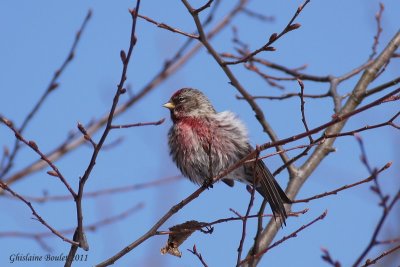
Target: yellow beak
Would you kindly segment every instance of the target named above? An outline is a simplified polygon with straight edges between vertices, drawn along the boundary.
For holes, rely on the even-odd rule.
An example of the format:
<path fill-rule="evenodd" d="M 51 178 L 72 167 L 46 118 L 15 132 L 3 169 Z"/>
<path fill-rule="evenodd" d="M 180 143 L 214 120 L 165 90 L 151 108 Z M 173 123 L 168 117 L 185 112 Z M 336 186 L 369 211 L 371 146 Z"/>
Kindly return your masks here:
<path fill-rule="evenodd" d="M 175 105 L 173 103 L 169 102 L 166 103 L 162 106 L 171 110 L 175 108 Z"/>

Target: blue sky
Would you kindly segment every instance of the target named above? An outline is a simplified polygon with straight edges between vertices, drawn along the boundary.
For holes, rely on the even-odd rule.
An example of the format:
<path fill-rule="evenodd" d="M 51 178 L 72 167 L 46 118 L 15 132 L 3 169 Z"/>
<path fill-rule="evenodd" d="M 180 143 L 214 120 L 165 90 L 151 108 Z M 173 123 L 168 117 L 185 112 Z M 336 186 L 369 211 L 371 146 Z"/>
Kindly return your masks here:
<path fill-rule="evenodd" d="M 24 134 L 27 139 L 35 141 L 43 151 L 49 151 L 65 139 L 69 132 L 76 129 L 77 122 L 87 123 L 106 114 L 109 110 L 122 68 L 118 51 L 128 47 L 131 19 L 127 10 L 135 5 L 134 1 L 14 1 L 0 2 L 0 91 L 0 113 L 19 125 L 47 86 L 55 70 L 61 65 L 88 10 L 92 8 L 93 16 L 83 34 L 74 59 L 59 79 L 60 87 L 51 94 Z M 234 98 L 238 94 L 228 83 L 228 79 L 209 55 L 203 49 L 182 68 L 121 116 L 116 118 L 116 123 L 121 124 L 168 119 L 163 125 L 111 131 L 107 143 L 123 138 L 123 142 L 109 150 L 101 151 L 85 191 L 91 191 L 143 183 L 179 174 L 168 155 L 166 134 L 171 124 L 168 111 L 161 106 L 180 87 L 197 87 L 206 93 L 219 111 L 232 110 L 247 124 L 253 145 L 268 142 L 249 105 Z M 262 54 L 264 58 L 292 68 L 307 64 L 307 73 L 318 75 L 341 75 L 362 64 L 369 57 L 376 28 L 374 16 L 378 9 L 378 1 L 342 1 L 312 1 L 298 18 L 301 28 L 288 34 L 274 44 L 278 51 Z M 327 218 L 267 253 L 262 264 L 273 266 L 322 266 L 320 247 L 325 247 L 345 266 L 352 264 L 368 242 L 381 211 L 367 184 L 335 196 L 304 204 L 294 206 L 293 210 L 310 209 L 306 215 L 288 220 L 288 226 L 278 233 L 277 238 L 283 237 L 328 210 Z M 195 190 L 196 186 L 184 179 L 163 186 L 84 200 L 85 222 L 89 224 L 122 212 L 142 202 L 143 208 L 125 219 L 87 234 L 90 247 L 88 261 L 75 266 L 93 265 L 113 255 L 141 235 L 173 205 Z M 166 242 L 166 236 L 152 238 L 117 262 L 116 266 L 200 266 L 199 261 L 186 250 L 195 244 L 209 266 L 233 266 L 236 261 L 236 250 L 241 236 L 241 223 L 235 222 L 216 226 L 213 235 L 195 233 L 182 246 L 183 257 L 179 259 L 159 252 Z M 183 36 L 166 31 L 139 19 L 137 27 L 138 42 L 129 67 L 127 81 L 133 93 L 140 91 L 161 68 L 163 63 L 170 58 L 185 40 Z M 330 155 L 315 171 L 297 196 L 302 198 L 333 189 L 367 177 L 368 173 L 359 159 L 360 150 L 353 137 L 344 137 L 335 144 L 337 152 Z M 245 186 L 238 184 L 232 189 L 218 183 L 212 190 L 208 190 L 166 223 L 161 230 L 188 220 L 209 221 L 232 216 L 229 207 L 245 214 L 248 198 Z M 268 1 L 252 0 L 248 8 L 276 17 L 273 22 L 261 22 L 241 14 L 233 21 L 243 41 L 249 40 L 251 50 L 260 47 L 273 32 L 279 32 L 287 23 L 301 1 Z M 381 176 L 383 189 L 389 194 L 397 190 L 400 164 L 398 131 L 384 128 L 362 134 L 371 166 L 380 167 L 392 160 L 394 165 Z M 303 131 L 299 98 L 285 101 L 258 101 L 260 106 L 281 139 Z M 142 1 L 141 14 L 189 32 L 195 29 L 194 23 L 180 1 Z M 41 232 L 47 230 L 32 218 L 29 209 L 19 201 L 1 198 L 0 205 L 2 211 L 0 232 L 11 231 Z M 46 175 L 47 168 L 11 186 L 22 195 L 41 196 L 45 191 L 52 195 L 68 194 L 65 188 L 56 178 Z M 73 202 L 34 203 L 38 212 L 57 229 L 73 228 L 76 223 Z M 89 162 L 92 147 L 84 145 L 55 163 L 74 188 Z M 47 255 L 34 239 L 0 238 L 0 265 L 7 266 L 12 253 Z M 353 118 L 344 129 L 348 130 L 384 121 L 398 111 L 398 102 L 383 105 Z M 383 31 L 377 51 L 382 50 L 397 31 L 400 1 L 386 0 L 382 23 Z M 270 87 L 255 74 L 235 65 L 233 70 L 248 91 L 255 95 L 280 95 L 280 90 Z M 306 114 L 311 128 L 331 120 L 332 104 L 330 100 L 306 101 Z M 230 26 L 211 42 L 219 52 L 234 52 Z M 31 150 L 25 148 L 20 151 L 12 173 L 38 158 Z M 393 59 L 388 69 L 373 85 L 379 84 L 398 77 L 399 59 Z M 67 254 L 70 246 L 57 238 L 46 238 L 46 244 L 53 248 L 52 255 Z M 10 146 L 15 140 L 8 128 L 0 127 L 0 147 Z M 327 84 L 305 82 L 307 93 L 320 93 L 327 91 Z M 234 1 L 224 1 L 215 17 L 213 25 L 233 6 Z M 358 78 L 344 83 L 338 90 L 343 94 L 352 89 Z M 250 247 L 256 224 L 251 220 L 245 248 Z M 265 161 L 273 171 L 282 164 L 278 156 Z M 398 213 L 392 216 L 386 225 L 387 229 L 396 230 Z M 297 92 L 297 82 L 285 82 L 286 91 Z M 287 184 L 287 172 L 283 172 L 276 177 L 283 186 Z M 60 266 L 42 262 L 34 266 Z M 195 7 L 206 1 L 191 1 Z M 15 263 L 11 266 L 26 266 L 26 263 Z M 129 97 L 122 95 L 121 104 Z M 380 252 L 374 249 L 371 257 Z"/>

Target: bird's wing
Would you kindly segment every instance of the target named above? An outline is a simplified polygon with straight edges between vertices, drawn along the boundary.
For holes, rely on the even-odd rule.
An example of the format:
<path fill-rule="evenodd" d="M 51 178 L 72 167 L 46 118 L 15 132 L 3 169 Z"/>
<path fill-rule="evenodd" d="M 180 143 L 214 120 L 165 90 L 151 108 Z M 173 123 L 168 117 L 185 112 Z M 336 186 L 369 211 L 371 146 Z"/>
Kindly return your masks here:
<path fill-rule="evenodd" d="M 287 217 L 286 211 L 283 203 L 291 203 L 292 201 L 288 198 L 283 190 L 277 182 L 272 174 L 264 163 L 263 161 L 259 160 L 255 165 L 253 161 L 245 164 L 245 171 L 249 174 L 246 178 L 250 184 L 254 184 L 254 179 L 256 179 L 256 190 L 268 201 L 270 205 L 275 218 L 277 214 L 280 218 L 282 223 L 286 225 L 285 220 Z"/>

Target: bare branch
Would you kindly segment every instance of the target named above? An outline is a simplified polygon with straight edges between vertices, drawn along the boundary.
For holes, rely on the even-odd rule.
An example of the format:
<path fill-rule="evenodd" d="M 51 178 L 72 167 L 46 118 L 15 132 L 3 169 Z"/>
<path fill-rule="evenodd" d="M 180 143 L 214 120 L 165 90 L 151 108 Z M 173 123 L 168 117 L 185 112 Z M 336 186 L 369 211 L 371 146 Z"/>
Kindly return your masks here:
<path fill-rule="evenodd" d="M 320 194 L 308 198 L 296 200 L 293 201 L 293 203 L 302 203 L 309 202 L 309 201 L 325 197 L 331 195 L 336 195 L 338 192 L 354 187 L 364 183 L 367 183 L 375 179 L 376 179 L 377 174 L 378 174 L 385 170 L 389 168 L 392 164 L 393 163 L 389 162 L 375 173 L 370 175 L 368 178 L 362 180 L 352 184 L 343 186 L 334 190 Z"/>
<path fill-rule="evenodd" d="M 399 83 L 400 81 L 400 77 L 398 77 L 394 79 L 393 80 L 378 86 L 368 90 L 365 93 L 365 97 L 367 97 L 371 95 L 382 91 Z"/>
<path fill-rule="evenodd" d="M 95 231 L 104 226 L 109 225 L 122 220 L 136 212 L 144 207 L 144 203 L 139 203 L 124 211 L 119 214 L 103 219 L 88 225 L 84 227 L 86 231 Z M 0 237 L 12 237 L 27 238 L 31 238 L 35 240 L 48 251 L 51 251 L 48 247 L 43 244 L 43 238 L 53 237 L 53 233 L 47 232 L 32 233 L 26 232 L 0 232 Z M 70 228 L 68 229 L 64 229 L 57 232 L 64 235 L 68 234 L 72 234 L 75 232 L 75 228 Z"/>
<path fill-rule="evenodd" d="M 249 16 L 249 17 L 257 19 L 263 21 L 271 22 L 275 21 L 275 17 L 271 16 L 267 16 L 261 13 L 256 12 L 251 10 L 247 8 L 245 8 L 244 10 L 243 8 L 243 13 Z"/>
<path fill-rule="evenodd" d="M 221 58 L 217 52 L 211 45 L 208 40 L 208 37 L 205 35 L 203 27 L 198 16 L 187 0 L 181 0 L 189 12 L 192 16 L 198 30 L 200 36 L 199 40 L 213 57 L 229 79 L 231 84 L 235 87 L 246 100 L 249 104 L 255 113 L 258 120 L 262 126 L 264 131 L 268 134 L 272 141 L 279 140 L 276 134 L 272 128 L 266 120 L 263 112 L 256 102 L 252 99 L 250 95 L 241 84 L 230 69 L 226 62 Z M 285 163 L 289 161 L 288 156 L 284 153 L 279 154 L 281 158 Z M 290 176 L 293 176 L 295 172 L 294 166 L 289 166 L 288 169 Z M 275 147 L 277 151 L 284 150 L 279 145 Z"/>
<path fill-rule="evenodd" d="M 158 186 L 176 181 L 182 178 L 182 175 L 178 175 L 174 176 L 171 176 L 144 183 L 123 186 L 88 192 L 85 192 L 83 198 L 93 198 L 102 196 L 129 192 Z M 69 201 L 74 199 L 70 194 L 68 195 L 45 195 L 40 197 L 30 196 L 22 196 L 27 200 L 33 202 L 43 203 L 51 201 Z"/>
<path fill-rule="evenodd" d="M 161 83 L 182 67 L 185 63 L 199 51 L 202 46 L 200 43 L 196 45 L 186 53 L 184 52 L 194 39 L 188 39 L 176 53 L 168 60 L 166 62 L 159 72 L 155 74 L 153 78 L 135 95 L 129 99 L 123 104 L 118 107 L 115 111 L 114 117 L 115 117 L 123 113 L 132 106 L 157 87 Z M 76 138 L 75 134 L 73 136 L 69 136 L 66 140 L 46 155 L 53 162 L 74 150 L 87 141 L 82 137 Z M 209 31 L 206 38 L 211 39 L 229 24 L 234 16 L 236 16 L 242 9 L 246 2 L 244 1 L 232 9 L 214 28 Z M 36 161 L 10 176 L 5 178 L 4 180 L 7 184 L 11 184 L 25 176 L 38 171 L 47 166 L 40 161 Z M 88 134 L 92 135 L 96 132 L 101 129 L 103 125 L 107 123 L 108 115 L 110 114 L 107 113 L 91 124 L 87 129 Z M 220 1 L 216 1 L 209 15 L 205 20 L 204 25 L 209 23 L 211 21 L 213 12 Z"/>
<path fill-rule="evenodd" d="M 238 217 L 242 217 L 242 233 L 241 237 L 237 251 L 238 251 L 237 258 L 237 267 L 240 264 L 243 247 L 246 235 L 247 219 L 251 211 L 252 206 L 253 207 L 255 195 L 256 187 L 259 181 L 258 182 L 259 177 L 257 177 L 257 171 L 256 171 L 258 167 L 257 163 L 259 159 L 260 150 L 259 149 L 257 145 L 256 150 L 257 153 L 253 164 L 254 173 L 253 171 L 253 185 L 251 189 L 249 203 L 244 217 L 240 216 Z"/>
<path fill-rule="evenodd" d="M 387 218 L 390 212 L 395 205 L 400 199 L 400 189 L 399 189 L 392 199 L 390 203 L 387 207 L 383 207 L 383 211 L 381 217 L 376 226 L 372 236 L 368 245 L 367 246 L 357 259 L 353 265 L 353 267 L 355 267 L 360 266 L 361 262 L 366 256 L 369 252 L 377 243 L 377 238 L 383 226 L 383 225 Z M 378 257 L 377 261 L 379 259 L 382 257 Z M 370 265 L 369 263 L 367 266 Z"/>
<path fill-rule="evenodd" d="M 31 140 L 29 141 L 25 139 L 15 127 L 14 127 L 12 122 L 6 118 L 0 115 L 0 121 L 4 123 L 9 129 L 13 131 L 17 140 L 21 141 L 29 147 L 40 156 L 41 160 L 45 161 L 53 170 L 54 172 L 54 176 L 58 177 L 68 190 L 73 197 L 76 197 L 77 195 L 59 170 L 51 160 L 45 156 L 43 152 L 42 153 L 38 146 L 35 142 Z"/>
<path fill-rule="evenodd" d="M 180 30 L 176 28 L 174 28 L 164 23 L 160 23 L 146 16 L 138 14 L 138 17 L 143 19 L 155 25 L 160 28 L 168 30 L 175 33 L 178 33 L 185 36 L 190 38 L 197 39 L 199 38 L 198 35 L 187 33 Z"/>
<path fill-rule="evenodd" d="M 374 41 L 372 47 L 372 52 L 369 58 L 370 60 L 374 58 L 374 57 L 377 53 L 377 47 L 379 43 L 379 39 L 381 34 L 383 30 L 381 24 L 381 20 L 384 9 L 384 7 L 383 3 L 379 3 L 379 11 L 376 13 L 375 18 L 377 25 L 377 31 L 375 36 L 374 37 Z"/>
<path fill-rule="evenodd" d="M 208 266 L 204 260 L 202 256 L 197 250 L 196 245 L 193 245 L 193 249 L 192 250 L 188 249 L 189 253 L 190 252 L 198 258 L 204 267 L 208 267 Z"/>
<path fill-rule="evenodd" d="M 83 221 L 82 200 L 84 192 L 84 187 L 95 165 L 97 157 L 110 131 L 115 112 L 119 99 L 120 95 L 126 92 L 124 85 L 127 78 L 126 75 L 132 52 L 137 40 L 135 35 L 137 16 L 138 11 L 139 13 L 140 0 L 137 0 L 136 9 L 130 11 L 132 18 L 132 25 L 130 39 L 130 43 L 127 55 L 125 55 L 125 52 L 121 52 L 121 57 L 123 66 L 120 81 L 117 88 L 107 120 L 106 126 L 102 135 L 99 141 L 93 150 L 93 153 L 87 168 L 79 181 L 79 187 L 77 196 L 75 198 L 77 217 L 77 228 L 73 239 L 78 242 L 80 247 L 87 251 L 89 248 L 84 232 Z M 77 245 L 72 245 L 69 252 L 65 265 L 66 266 L 71 266 L 78 247 Z"/>
<path fill-rule="evenodd" d="M 309 227 L 319 220 L 323 220 L 327 214 L 327 210 L 318 217 L 309 223 L 300 227 L 300 228 L 295 231 L 289 235 L 284 237 L 273 244 L 267 248 L 261 251 L 254 255 L 250 255 L 246 257 L 247 258 L 242 261 L 241 261 L 239 265 L 243 265 L 245 263 L 249 261 L 253 261 L 255 259 L 259 258 L 263 255 L 268 251 L 273 248 L 279 245 L 285 241 L 291 238 L 297 237 L 297 234 L 303 230 Z"/>
<path fill-rule="evenodd" d="M 52 233 L 60 238 L 64 241 L 69 243 L 73 245 L 78 245 L 78 243 L 65 237 L 58 231 L 48 224 L 36 211 L 33 207 L 31 203 L 26 200 L 21 196 L 17 193 L 11 189 L 4 183 L 0 181 L 0 187 L 11 194 L 15 197 L 19 199 L 23 202 L 29 207 L 33 214 L 39 222 L 49 229 Z"/>
<path fill-rule="evenodd" d="M 278 34 L 277 33 L 273 33 L 270 37 L 267 43 L 260 48 L 252 52 L 240 59 L 236 61 L 226 62 L 224 62 L 224 65 L 230 65 L 242 63 L 246 62 L 253 58 L 253 57 L 261 52 L 266 51 L 275 51 L 275 48 L 271 46 L 272 44 L 280 38 L 287 33 L 300 27 L 301 25 L 297 23 L 293 24 L 294 21 L 310 1 L 311 0 L 306 0 L 303 4 L 299 6 L 296 12 L 291 19 L 284 29 Z M 183 0 L 184 3 L 187 2 Z M 188 7 L 186 4 L 185 5 Z"/>
<path fill-rule="evenodd" d="M 301 90 L 300 94 L 301 104 L 301 109 L 302 121 L 306 131 L 308 132 L 309 130 L 305 116 L 305 107 L 304 109 L 305 104 L 304 97 L 303 98 L 304 92 L 304 83 L 299 79 L 297 79 L 298 83 L 300 86 Z M 311 135 L 308 136 L 311 145 L 313 143 L 313 139 Z"/>
<path fill-rule="evenodd" d="M 119 129 L 126 128 L 137 127 L 153 125 L 156 126 L 161 124 L 164 123 L 165 119 L 166 118 L 163 118 L 158 121 L 150 122 L 144 122 L 132 124 L 120 125 L 111 125 L 111 129 Z"/>
<path fill-rule="evenodd" d="M 364 265 L 362 265 L 362 267 L 366 267 L 372 265 L 376 263 L 382 258 L 400 249 L 400 245 L 398 245 L 389 250 L 384 252 L 380 255 L 377 257 L 373 259 L 368 259 Z"/>
<path fill-rule="evenodd" d="M 35 105 L 25 118 L 21 125 L 18 129 L 18 132 L 22 134 L 28 125 L 31 120 L 35 115 L 49 95 L 52 92 L 59 87 L 58 79 L 73 59 L 75 55 L 77 46 L 80 40 L 82 34 L 86 26 L 92 15 L 92 11 L 88 10 L 85 18 L 80 28 L 76 34 L 73 43 L 67 56 L 60 68 L 56 70 L 49 84 L 43 94 Z M 13 148 L 8 158 L 8 162 L 6 166 L 0 165 L 0 180 L 4 178 L 11 168 L 14 160 L 17 154 L 20 147 L 19 140 L 16 140 Z"/>
<path fill-rule="evenodd" d="M 324 261 L 334 267 L 341 267 L 341 266 L 340 262 L 333 260 L 329 252 L 326 248 L 321 248 L 321 249 L 323 253 L 323 255 L 321 256 Z"/>

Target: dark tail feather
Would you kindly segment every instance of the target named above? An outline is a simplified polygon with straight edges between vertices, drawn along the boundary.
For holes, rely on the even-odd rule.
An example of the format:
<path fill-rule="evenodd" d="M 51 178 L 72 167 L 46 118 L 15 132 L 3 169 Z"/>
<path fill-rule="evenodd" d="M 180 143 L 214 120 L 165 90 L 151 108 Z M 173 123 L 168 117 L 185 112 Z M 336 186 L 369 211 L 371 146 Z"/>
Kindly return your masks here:
<path fill-rule="evenodd" d="M 286 220 L 287 216 L 285 208 L 283 203 L 292 203 L 292 201 L 287 197 L 285 193 L 279 185 L 272 174 L 266 166 L 262 161 L 258 161 L 255 172 L 258 183 L 256 189 L 268 202 L 270 204 L 275 220 L 277 214 L 280 218 L 281 224 L 284 224 L 286 227 Z"/>

